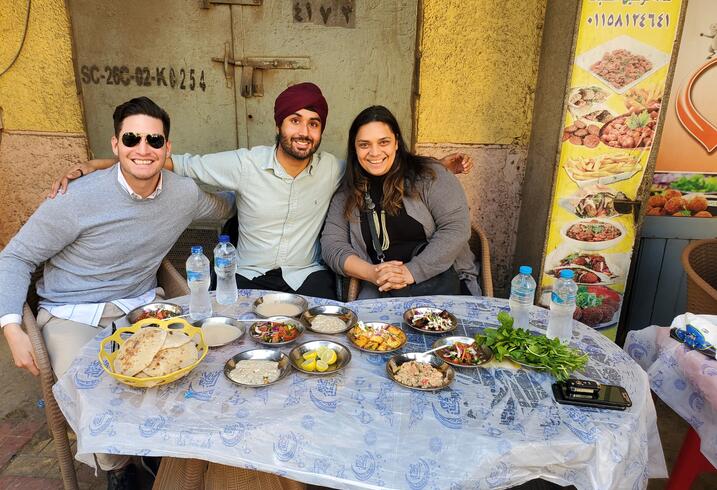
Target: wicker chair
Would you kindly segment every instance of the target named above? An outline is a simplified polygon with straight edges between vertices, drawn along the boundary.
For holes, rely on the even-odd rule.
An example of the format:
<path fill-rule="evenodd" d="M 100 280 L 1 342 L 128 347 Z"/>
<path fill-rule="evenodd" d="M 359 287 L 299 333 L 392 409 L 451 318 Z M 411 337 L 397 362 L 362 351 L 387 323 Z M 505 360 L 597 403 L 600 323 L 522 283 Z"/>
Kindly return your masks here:
<path fill-rule="evenodd" d="M 493 297 L 494 293 L 491 266 L 490 246 L 486 233 L 479 227 L 475 227 L 474 231 L 477 236 L 477 240 L 480 244 L 480 249 L 476 250 L 472 248 L 475 255 L 480 258 L 480 274 L 481 288 L 483 296 Z M 350 279 L 346 301 L 352 301 L 357 298 L 360 290 L 360 281 L 354 277 Z"/>
<path fill-rule="evenodd" d="M 687 281 L 687 310 L 692 313 L 699 314 L 717 314 L 717 238 L 692 241 L 684 250 L 681 257 L 682 264 L 686 273 Z"/>
<path fill-rule="evenodd" d="M 53 437 L 64 487 L 67 490 L 74 490 L 79 488 L 67 431 L 68 427 L 64 417 L 56 402 L 52 391 L 52 387 L 56 380 L 50 361 L 41 331 L 37 326 L 35 314 L 37 306 L 33 287 L 28 295 L 28 303 L 24 304 L 23 319 L 23 324 L 32 344 L 35 356 L 35 360 L 40 372 L 39 377 L 45 405 L 45 412 L 49 429 Z M 164 290 L 167 298 L 189 294 L 189 290 L 184 279 L 176 270 L 166 258 L 160 266 L 157 277 L 158 283 Z"/>

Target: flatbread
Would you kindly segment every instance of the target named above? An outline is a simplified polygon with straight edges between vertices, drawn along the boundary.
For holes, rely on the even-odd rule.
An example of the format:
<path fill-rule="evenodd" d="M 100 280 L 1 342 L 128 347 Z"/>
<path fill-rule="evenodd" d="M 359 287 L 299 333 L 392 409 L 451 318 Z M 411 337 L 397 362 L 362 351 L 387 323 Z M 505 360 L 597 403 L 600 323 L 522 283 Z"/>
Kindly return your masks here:
<path fill-rule="evenodd" d="M 148 366 L 164 343 L 167 335 L 167 331 L 156 327 L 148 327 L 141 329 L 130 337 L 121 345 L 114 362 L 114 368 L 116 373 L 128 376 L 133 376 Z"/>
<path fill-rule="evenodd" d="M 190 341 L 192 338 L 180 331 L 172 332 L 174 331 L 169 331 L 161 348 L 164 349 L 178 347 Z"/>
<path fill-rule="evenodd" d="M 196 361 L 198 356 L 196 345 L 194 342 L 187 342 L 178 347 L 159 350 L 149 364 L 144 368 L 142 372 L 151 377 L 162 376 L 174 372 L 190 365 Z"/>

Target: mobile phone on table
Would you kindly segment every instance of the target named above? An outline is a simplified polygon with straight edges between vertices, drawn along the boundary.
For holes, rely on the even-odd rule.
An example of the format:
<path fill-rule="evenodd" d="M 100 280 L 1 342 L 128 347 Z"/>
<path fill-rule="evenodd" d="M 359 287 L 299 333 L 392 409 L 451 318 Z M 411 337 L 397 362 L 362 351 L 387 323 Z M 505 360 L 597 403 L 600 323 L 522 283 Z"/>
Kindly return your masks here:
<path fill-rule="evenodd" d="M 631 399 L 625 389 L 621 386 L 600 384 L 586 380 L 576 380 L 583 382 L 588 381 L 588 384 L 582 383 L 571 383 L 571 379 L 564 382 L 555 383 L 551 386 L 557 403 L 619 410 L 624 410 L 632 405 Z"/>

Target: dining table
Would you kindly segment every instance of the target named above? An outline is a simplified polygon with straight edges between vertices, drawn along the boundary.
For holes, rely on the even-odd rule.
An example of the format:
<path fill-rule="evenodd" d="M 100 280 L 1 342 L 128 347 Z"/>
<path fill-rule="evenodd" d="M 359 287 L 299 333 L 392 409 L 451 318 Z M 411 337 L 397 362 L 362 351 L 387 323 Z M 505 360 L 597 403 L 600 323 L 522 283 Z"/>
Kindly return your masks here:
<path fill-rule="evenodd" d="M 717 361 L 714 357 L 714 348 L 706 354 L 683 343 L 670 335 L 672 327 L 652 325 L 643 329 L 628 332 L 624 348 L 648 374 L 651 390 L 688 423 L 699 436 L 701 453 L 717 469 Z M 702 315 L 703 318 L 717 325 L 717 315 Z"/>
<path fill-rule="evenodd" d="M 222 347 L 210 349 L 204 360 L 183 379 L 154 388 L 136 388 L 120 383 L 102 369 L 98 356 L 100 341 L 111 333 L 107 328 L 85 345 L 72 365 L 53 387 L 54 396 L 77 438 L 77 459 L 94 467 L 93 453 L 106 453 L 191 458 L 278 475 L 296 481 L 338 489 L 423 489 L 442 490 L 510 488 L 536 478 L 584 489 L 646 489 L 648 478 L 664 478 L 667 474 L 647 374 L 627 353 L 598 331 L 575 321 L 571 345 L 589 354 L 586 369 L 575 376 L 626 388 L 633 405 L 624 411 L 557 404 L 550 387 L 556 380 L 547 372 L 504 361 L 493 361 L 477 367 L 456 367 L 453 383 L 437 392 L 409 389 L 388 378 L 386 364 L 394 353 L 371 353 L 358 350 L 344 334 L 328 335 L 306 331 L 292 344 L 275 348 L 287 354 L 293 346 L 309 340 L 330 339 L 349 347 L 352 361 L 342 370 L 326 376 L 294 371 L 276 383 L 260 388 L 242 387 L 230 381 L 224 374 L 225 363 L 239 352 L 263 347 L 246 335 Z M 400 352 L 425 352 L 443 335 L 473 336 L 498 325 L 497 314 L 509 310 L 507 299 L 464 296 L 427 296 L 362 300 L 346 303 L 308 297 L 309 305 L 346 305 L 364 322 L 380 321 L 402 326 L 408 339 Z M 448 310 L 457 318 L 458 328 L 449 334 L 433 335 L 417 331 L 402 322 L 404 311 L 422 305 Z M 267 292 L 240 289 L 238 302 L 230 305 L 213 305 L 216 314 L 251 320 L 253 302 Z M 549 310 L 535 306 L 530 311 L 529 329 L 537 334 L 545 334 Z M 188 296 L 169 300 L 186 308 Z"/>

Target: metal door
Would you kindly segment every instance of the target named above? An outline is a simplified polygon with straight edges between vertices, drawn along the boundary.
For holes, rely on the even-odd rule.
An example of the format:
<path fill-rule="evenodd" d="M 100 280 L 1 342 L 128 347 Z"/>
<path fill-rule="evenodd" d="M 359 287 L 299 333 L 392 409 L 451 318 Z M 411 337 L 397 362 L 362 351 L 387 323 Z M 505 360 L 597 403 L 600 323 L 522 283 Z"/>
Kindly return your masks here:
<path fill-rule="evenodd" d="M 90 146 L 96 157 L 111 156 L 109 141 L 112 131 L 111 113 L 116 105 L 138 95 L 148 95 L 171 114 L 173 152 L 205 153 L 246 146 L 274 143 L 273 103 L 276 95 L 293 82 L 311 81 L 320 85 L 331 107 L 321 149 L 344 156 L 348 128 L 353 117 L 364 107 L 375 104 L 386 105 L 396 114 L 406 136 L 411 134 L 411 101 L 416 29 L 417 2 L 409 0 L 362 1 L 358 0 L 198 0 L 190 2 L 183 0 L 143 1 L 139 0 L 69 0 L 75 42 L 77 75 L 81 87 Z"/>
<path fill-rule="evenodd" d="M 237 83 L 238 121 L 245 117 L 248 145 L 265 144 L 274 139 L 273 102 L 276 96 L 290 84 L 305 81 L 312 81 L 320 86 L 329 104 L 328 123 L 322 139 L 322 149 L 344 157 L 346 149 L 348 129 L 353 118 L 365 107 L 376 104 L 385 105 L 395 113 L 406 136 L 411 134 L 411 101 L 416 29 L 417 2 L 413 0 L 352 1 L 266 1 L 261 8 L 231 7 L 236 14 L 232 15 L 236 52 L 243 58 L 267 56 L 279 58 L 295 58 L 297 63 L 307 57 L 309 69 L 287 69 L 265 70 L 258 75 L 263 81 L 264 95 L 260 97 L 242 97 L 243 84 Z M 246 68 L 237 68 L 237 74 L 243 72 L 247 80 Z"/>
<path fill-rule="evenodd" d="M 81 87 L 90 146 L 95 156 L 112 157 L 109 139 L 113 133 L 111 116 L 116 105 L 139 95 L 147 95 L 169 112 L 172 122 L 171 137 L 175 152 L 206 152 L 235 147 L 237 143 L 233 87 L 226 85 L 221 67 L 211 61 L 211 57 L 222 50 L 226 41 L 231 39 L 231 23 L 227 9 L 201 9 L 200 3 L 181 0 L 143 1 L 139 0 L 68 0 L 75 44 L 77 76 Z"/>

